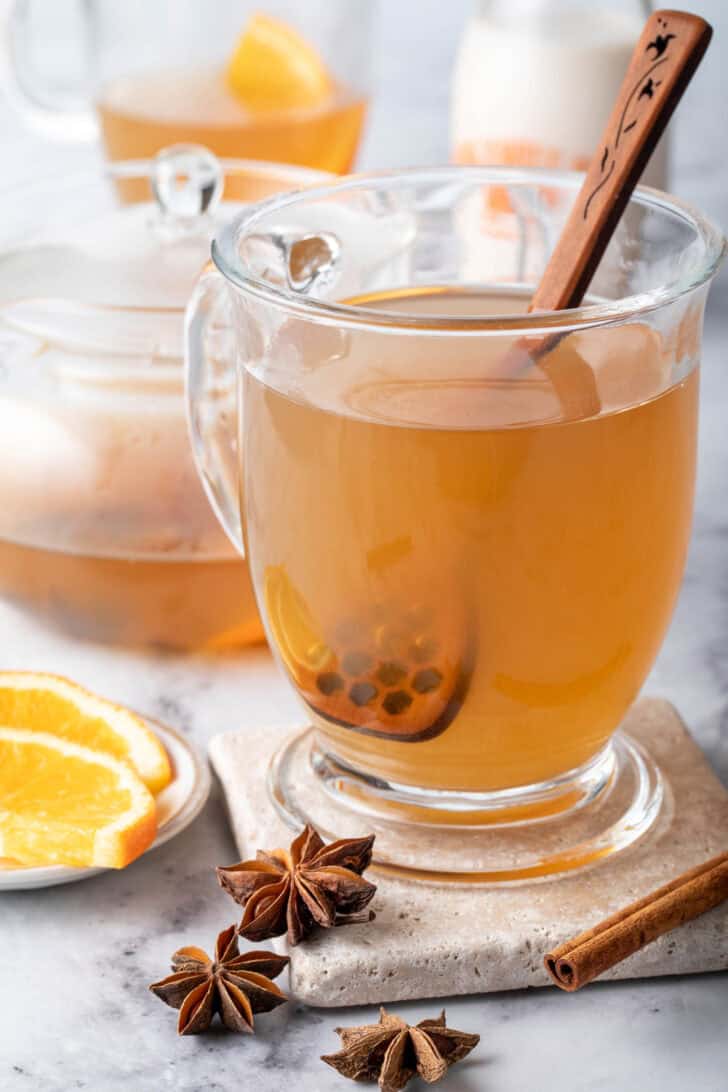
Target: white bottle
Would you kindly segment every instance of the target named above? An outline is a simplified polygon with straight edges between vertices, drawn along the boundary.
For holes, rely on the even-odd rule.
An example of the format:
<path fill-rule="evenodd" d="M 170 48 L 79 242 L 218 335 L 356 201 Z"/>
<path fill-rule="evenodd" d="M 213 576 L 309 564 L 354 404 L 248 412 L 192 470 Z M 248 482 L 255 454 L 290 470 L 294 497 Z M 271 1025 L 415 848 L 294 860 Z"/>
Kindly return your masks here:
<path fill-rule="evenodd" d="M 584 170 L 597 146 L 641 30 L 650 10 L 649 2 L 625 0 L 608 4 L 585 0 L 477 0 L 462 39 L 454 73 L 451 128 L 453 160 L 460 163 L 524 165 Z M 667 142 L 663 137 L 642 179 L 644 183 L 665 189 L 667 180 Z"/>

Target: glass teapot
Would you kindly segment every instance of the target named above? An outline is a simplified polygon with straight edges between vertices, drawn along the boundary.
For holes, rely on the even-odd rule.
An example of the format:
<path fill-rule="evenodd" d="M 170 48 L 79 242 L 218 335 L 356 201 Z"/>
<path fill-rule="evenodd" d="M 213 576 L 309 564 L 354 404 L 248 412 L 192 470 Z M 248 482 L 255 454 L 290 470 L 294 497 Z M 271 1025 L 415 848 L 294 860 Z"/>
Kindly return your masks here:
<path fill-rule="evenodd" d="M 257 198 L 328 177 L 302 168 L 230 160 L 219 162 L 205 149 L 177 146 L 150 161 L 125 162 L 86 176 L 36 180 L 3 194 L 0 251 L 0 595 L 29 613 L 80 638 L 172 648 L 230 648 L 263 638 L 247 569 L 221 532 L 199 484 L 187 440 L 183 394 L 182 341 L 184 305 L 209 252 L 209 240 L 225 219 Z"/>

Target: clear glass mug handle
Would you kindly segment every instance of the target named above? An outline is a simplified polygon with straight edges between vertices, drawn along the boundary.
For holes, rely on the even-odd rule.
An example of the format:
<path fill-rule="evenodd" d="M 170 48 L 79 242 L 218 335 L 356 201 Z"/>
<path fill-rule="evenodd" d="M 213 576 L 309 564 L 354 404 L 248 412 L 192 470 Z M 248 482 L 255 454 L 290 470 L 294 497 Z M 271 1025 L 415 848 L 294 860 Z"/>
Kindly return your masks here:
<path fill-rule="evenodd" d="M 245 554 L 240 511 L 239 450 L 238 426 L 239 395 L 235 348 L 235 336 L 232 323 L 229 290 L 221 273 L 210 261 L 203 270 L 187 307 L 185 322 L 185 383 L 188 427 L 195 462 L 208 498 L 227 535 L 240 554 Z"/>
<path fill-rule="evenodd" d="M 98 126 L 92 106 L 92 86 L 95 59 L 97 55 L 94 10 L 87 0 L 13 0 L 7 15 L 5 41 L 7 57 L 5 85 L 9 99 L 30 125 L 51 138 L 72 141 L 92 140 L 98 136 Z M 57 66 L 62 60 L 62 70 Z"/>

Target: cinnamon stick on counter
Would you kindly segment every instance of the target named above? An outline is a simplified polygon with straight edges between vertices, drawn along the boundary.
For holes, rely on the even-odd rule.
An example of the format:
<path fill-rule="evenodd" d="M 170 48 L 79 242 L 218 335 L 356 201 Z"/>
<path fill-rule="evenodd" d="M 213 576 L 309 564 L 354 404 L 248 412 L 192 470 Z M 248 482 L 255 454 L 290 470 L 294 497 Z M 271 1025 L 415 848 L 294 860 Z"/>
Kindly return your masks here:
<path fill-rule="evenodd" d="M 664 934 L 708 911 L 728 899 L 728 851 L 683 874 L 674 880 L 621 910 L 592 928 L 558 947 L 545 956 L 544 963 L 555 984 L 564 990 L 572 992 L 587 984 L 615 965 Z"/>

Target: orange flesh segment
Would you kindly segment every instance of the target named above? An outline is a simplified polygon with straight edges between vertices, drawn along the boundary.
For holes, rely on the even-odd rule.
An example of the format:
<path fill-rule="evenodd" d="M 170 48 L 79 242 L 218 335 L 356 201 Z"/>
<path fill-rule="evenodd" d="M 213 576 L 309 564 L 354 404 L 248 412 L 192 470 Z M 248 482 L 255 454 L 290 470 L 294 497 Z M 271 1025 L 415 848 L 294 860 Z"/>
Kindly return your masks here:
<path fill-rule="evenodd" d="M 259 13 L 252 16 L 234 51 L 225 73 L 227 86 L 238 99 L 252 110 L 286 110 L 311 108 L 319 105 L 329 97 L 333 89 L 332 80 L 316 50 L 301 36 L 284 22 Z"/>
<path fill-rule="evenodd" d="M 0 727 L 0 858 L 10 858 L 26 866 L 61 864 L 79 867 L 94 866 L 122 868 L 150 846 L 156 834 L 156 811 L 153 797 L 126 762 L 45 733 Z"/>
<path fill-rule="evenodd" d="M 162 744 L 141 718 L 127 710 L 92 694 L 71 681 L 48 674 L 24 672 L 0 672 L 0 726 L 44 732 L 130 763 L 151 792 L 157 793 L 169 783 L 172 773 L 168 757 Z"/>

